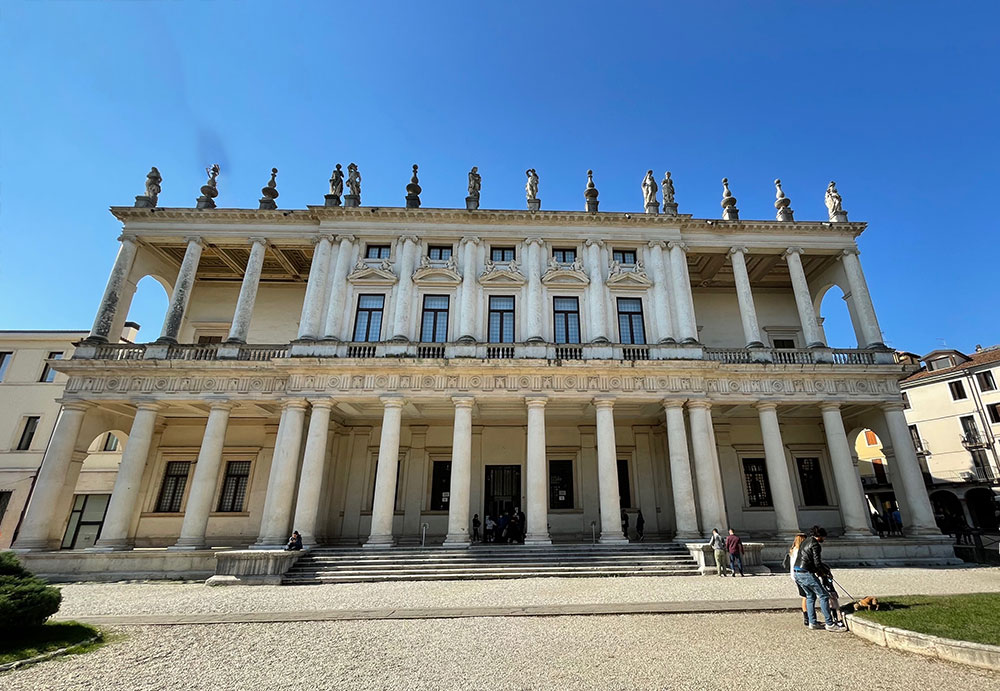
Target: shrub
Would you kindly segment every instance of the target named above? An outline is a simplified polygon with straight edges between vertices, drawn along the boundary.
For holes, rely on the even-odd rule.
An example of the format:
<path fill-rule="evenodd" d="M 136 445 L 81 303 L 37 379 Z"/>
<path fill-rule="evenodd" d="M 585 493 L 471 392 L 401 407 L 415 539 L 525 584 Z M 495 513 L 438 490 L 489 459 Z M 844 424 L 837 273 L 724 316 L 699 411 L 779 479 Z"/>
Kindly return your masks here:
<path fill-rule="evenodd" d="M 9 576 L 30 577 L 33 575 L 21 565 L 14 553 L 10 551 L 0 552 L 0 576 Z"/>
<path fill-rule="evenodd" d="M 11 553 L 2 553 L 0 557 L 0 636 L 5 636 L 28 627 L 37 627 L 44 623 L 47 618 L 58 611 L 61 601 L 61 592 L 32 575 L 16 561 Z"/>

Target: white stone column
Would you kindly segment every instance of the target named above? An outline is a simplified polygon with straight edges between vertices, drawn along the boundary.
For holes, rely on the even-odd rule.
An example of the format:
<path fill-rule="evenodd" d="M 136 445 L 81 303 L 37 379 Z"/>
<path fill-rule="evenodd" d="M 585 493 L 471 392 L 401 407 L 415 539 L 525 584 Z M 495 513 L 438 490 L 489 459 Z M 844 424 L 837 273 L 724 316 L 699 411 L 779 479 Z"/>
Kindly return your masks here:
<path fill-rule="evenodd" d="M 745 256 L 748 251 L 747 247 L 736 246 L 729 250 L 735 279 L 736 289 L 746 347 L 751 348 L 763 347 L 752 291 L 746 265 Z"/>
<path fill-rule="evenodd" d="M 121 550 L 130 548 L 128 533 L 140 491 L 141 482 L 149 454 L 160 405 L 156 402 L 148 401 L 139 403 L 121 459 L 100 536 L 94 547 L 103 550 Z"/>
<path fill-rule="evenodd" d="M 708 536 L 714 527 L 723 532 L 727 526 L 727 521 L 720 475 L 717 469 L 717 458 L 714 450 L 715 442 L 711 429 L 710 415 L 711 403 L 703 400 L 688 401 L 689 419 L 691 430 L 691 442 L 693 451 L 699 510 L 703 535 Z"/>
<path fill-rule="evenodd" d="M 324 340 L 340 341 L 344 309 L 344 304 L 348 290 L 347 278 L 349 274 L 353 252 L 353 244 L 356 239 L 353 235 L 338 235 L 339 245 L 332 276 L 329 282 L 329 293 L 327 311 L 325 321 Z"/>
<path fill-rule="evenodd" d="M 904 525 L 909 535 L 940 535 L 941 531 L 937 526 L 922 474 L 903 411 L 902 403 L 892 402 L 881 406 L 889 432 L 897 469 L 896 475 L 903 486 L 905 499 L 900 510 Z"/>
<path fill-rule="evenodd" d="M 397 244 L 398 250 L 397 264 L 398 268 L 398 280 L 395 292 L 395 306 L 393 316 L 392 340 L 406 342 L 413 340 L 419 340 L 419 336 L 415 339 L 410 337 L 417 335 L 410 332 L 410 321 L 411 303 L 413 295 L 413 286 L 412 275 L 416 267 L 416 256 L 419 246 L 419 239 L 413 235 L 405 235 L 400 237 Z"/>
<path fill-rule="evenodd" d="M 258 536 L 254 548 L 272 549 L 280 547 L 286 543 L 290 533 L 289 521 L 291 517 L 298 472 L 306 405 L 306 401 L 302 399 L 292 399 L 284 401 L 276 438 Z"/>
<path fill-rule="evenodd" d="M 674 311 L 670 297 L 671 290 L 667 264 L 664 257 L 663 250 L 666 246 L 666 242 L 661 240 L 649 241 L 649 267 L 653 280 L 653 308 L 655 312 L 657 329 L 657 342 L 662 343 L 676 342 Z"/>
<path fill-rule="evenodd" d="M 543 321 L 547 312 L 542 303 L 541 266 L 541 252 L 545 242 L 538 236 L 525 240 L 526 252 L 526 260 L 525 267 L 527 278 L 527 325 L 526 342 L 544 342 Z"/>
<path fill-rule="evenodd" d="M 448 530 L 444 546 L 464 548 L 470 546 L 469 526 L 471 475 L 472 431 L 472 411 L 475 400 L 473 396 L 453 396 L 452 400 L 455 406 L 449 500 Z"/>
<path fill-rule="evenodd" d="M 664 406 L 666 419 L 668 452 L 675 520 L 675 539 L 680 540 L 698 539 L 699 535 L 696 504 L 683 411 L 684 402 L 680 400 L 664 400 Z"/>
<path fill-rule="evenodd" d="M 866 538 L 872 535 L 869 525 L 869 516 L 862 486 L 853 461 L 851 450 L 846 434 L 840 410 L 840 404 L 835 402 L 823 402 L 820 406 L 835 482 L 837 487 L 845 538 Z"/>
<path fill-rule="evenodd" d="M 58 549 L 59 544 L 50 538 L 54 523 L 63 520 L 64 516 L 56 515 L 56 508 L 71 465 L 73 454 L 89 404 L 79 401 L 72 401 L 63 404 L 41 464 L 17 538 L 13 546 L 14 550 L 37 550 Z"/>
<path fill-rule="evenodd" d="M 600 544 L 627 544 L 628 540 L 621 529 L 621 508 L 617 466 L 617 453 L 613 412 L 614 398 L 610 396 L 593 399 L 593 403 L 596 409 L 596 434 L 601 522 L 601 534 L 599 540 Z"/>
<path fill-rule="evenodd" d="M 256 300 L 267 243 L 266 239 L 261 237 L 255 237 L 251 239 L 252 245 L 236 306 L 227 342 L 242 344 L 246 342 Z"/>
<path fill-rule="evenodd" d="M 206 531 L 221 468 L 225 439 L 232 403 L 226 400 L 215 400 L 210 402 L 210 410 L 187 501 L 179 538 L 172 549 L 198 549 L 206 547 Z"/>
<path fill-rule="evenodd" d="M 787 262 L 798 312 L 804 335 L 808 347 L 825 347 L 825 343 L 822 339 L 809 288 L 801 261 L 802 249 L 797 247 L 791 247 L 783 254 Z"/>
<path fill-rule="evenodd" d="M 316 545 L 316 533 L 327 455 L 330 420 L 333 400 L 325 399 L 310 399 L 311 411 L 297 493 L 292 529 L 300 532 L 304 546 Z"/>
<path fill-rule="evenodd" d="M 402 408 L 405 402 L 403 398 L 398 396 L 382 396 L 380 399 L 384 406 L 384 410 L 376 473 L 376 480 L 371 518 L 371 533 L 364 547 L 389 547 L 393 542 L 393 523 L 401 424 Z"/>
<path fill-rule="evenodd" d="M 885 348 L 880 328 L 867 284 L 859 258 L 859 251 L 856 247 L 842 251 L 842 258 L 861 332 L 864 336 L 865 343 L 859 345 L 869 348 Z"/>
<path fill-rule="evenodd" d="M 333 244 L 333 236 L 323 235 L 317 238 L 310 268 L 300 320 L 298 335 L 298 340 L 316 340 L 321 330 L 320 320 L 324 305 L 325 297 L 328 290 L 327 279 Z"/>
<path fill-rule="evenodd" d="M 758 410 L 764 449 L 765 461 L 776 520 L 778 535 L 784 537 L 793 537 L 799 530 L 796 502 L 793 493 L 789 471 L 777 416 L 777 404 L 772 402 L 758 402 L 755 406 Z"/>
<path fill-rule="evenodd" d="M 177 277 L 170 300 L 158 342 L 171 344 L 176 342 L 194 284 L 199 263 L 204 245 L 200 237 L 186 237 L 187 247 Z"/>
<path fill-rule="evenodd" d="M 121 334 L 112 334 L 112 330 L 122 298 L 125 285 L 134 263 L 138 248 L 137 242 L 134 237 L 122 235 L 120 239 L 121 243 L 114 265 L 108 279 L 103 297 L 87 341 L 104 343 L 109 341 L 118 342 Z"/>
<path fill-rule="evenodd" d="M 676 332 L 683 343 L 698 343 L 698 333 L 691 286 L 686 254 L 687 246 L 679 242 L 670 242 L 668 245 L 670 254 L 671 276 L 673 283 L 673 296 L 677 321 Z"/>
<path fill-rule="evenodd" d="M 478 275 L 477 248 L 480 241 L 478 237 L 463 237 L 460 246 L 463 252 L 463 263 L 462 267 L 463 279 L 461 286 L 461 306 L 459 336 L 461 341 L 475 341 L 476 296 Z"/>
<path fill-rule="evenodd" d="M 606 291 L 606 285 L 604 279 L 604 267 L 601 250 L 604 244 L 602 240 L 596 239 L 586 239 L 585 244 L 587 255 L 587 270 L 590 278 L 589 291 L 589 297 L 590 313 L 588 321 L 590 326 L 590 343 L 606 343 L 610 342 L 607 330 Z"/>
<path fill-rule="evenodd" d="M 545 408 L 547 401 L 545 396 L 530 396 L 525 399 L 527 407 L 526 488 L 527 510 L 526 514 L 527 530 L 525 537 L 525 545 L 552 545 L 548 530 L 548 481 L 546 447 Z"/>

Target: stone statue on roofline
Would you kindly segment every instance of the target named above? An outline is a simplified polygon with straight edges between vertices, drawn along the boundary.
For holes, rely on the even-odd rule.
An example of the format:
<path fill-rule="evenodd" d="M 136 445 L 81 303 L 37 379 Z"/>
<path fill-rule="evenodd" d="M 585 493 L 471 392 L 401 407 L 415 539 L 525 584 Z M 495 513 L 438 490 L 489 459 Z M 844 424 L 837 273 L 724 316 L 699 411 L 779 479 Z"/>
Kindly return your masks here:
<path fill-rule="evenodd" d="M 347 186 L 350 193 L 344 197 L 345 206 L 350 207 L 355 207 L 360 206 L 361 194 L 361 176 L 357 164 L 352 162 L 348 166 Z"/>
<path fill-rule="evenodd" d="M 473 166 L 468 175 L 468 193 L 469 197 L 475 198 L 477 201 L 480 197 L 482 177 L 478 172 L 478 167 Z"/>
<path fill-rule="evenodd" d="M 259 201 L 259 209 L 269 209 L 273 210 L 277 208 L 275 200 L 280 195 L 276 187 L 276 176 L 278 172 L 278 168 L 272 168 L 270 178 L 268 182 L 262 189 L 262 197 Z"/>
<path fill-rule="evenodd" d="M 341 164 L 337 163 L 329 181 L 330 186 L 330 190 L 329 194 L 339 197 L 343 194 L 344 180 L 344 175 Z"/>
<path fill-rule="evenodd" d="M 663 213 L 666 215 L 676 215 L 678 206 L 675 200 L 675 196 L 674 185 L 671 177 L 671 173 L 667 170 L 661 183 L 661 189 L 663 200 Z"/>
<path fill-rule="evenodd" d="M 659 205 L 656 196 L 658 189 L 657 183 L 655 181 L 652 170 L 648 170 L 643 180 L 641 185 L 644 201 L 644 205 L 646 209 L 647 213 L 657 213 L 659 209 Z"/>
<path fill-rule="evenodd" d="M 828 212 L 828 220 L 831 222 L 847 222 L 847 212 L 842 209 L 842 198 L 837 189 L 835 181 L 831 181 L 829 184 L 825 194 L 825 202 Z"/>
<path fill-rule="evenodd" d="M 201 195 L 197 200 L 196 208 L 201 209 L 212 209 L 216 207 L 214 199 L 218 196 L 217 182 L 217 178 L 220 173 L 220 165 L 214 164 L 205 170 L 208 175 L 208 180 L 200 189 Z"/>
<path fill-rule="evenodd" d="M 160 186 L 162 179 L 157 168 L 154 166 L 147 175 L 145 183 L 145 195 L 135 196 L 135 207 L 140 208 L 154 208 L 157 206 L 158 196 L 161 190 Z"/>
<path fill-rule="evenodd" d="M 527 200 L 531 201 L 537 199 L 539 184 L 539 178 L 534 168 L 526 170 L 527 182 L 525 187 Z"/>

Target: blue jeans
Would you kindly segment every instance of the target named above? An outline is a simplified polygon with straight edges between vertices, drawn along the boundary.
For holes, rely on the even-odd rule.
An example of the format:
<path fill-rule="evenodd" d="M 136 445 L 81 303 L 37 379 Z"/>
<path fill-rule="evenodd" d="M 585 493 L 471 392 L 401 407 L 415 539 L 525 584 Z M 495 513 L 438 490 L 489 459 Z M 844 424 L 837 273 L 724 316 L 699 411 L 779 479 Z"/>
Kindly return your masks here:
<path fill-rule="evenodd" d="M 832 621 L 829 605 L 829 595 L 815 576 L 808 572 L 794 571 L 794 578 L 798 585 L 800 585 L 806 594 L 806 608 L 808 619 L 810 625 L 816 624 L 815 603 L 818 596 L 825 623 L 830 624 Z"/>
<path fill-rule="evenodd" d="M 730 569 L 735 577 L 737 570 L 742 577 L 744 575 L 742 563 L 742 557 L 740 554 L 736 554 L 730 553 L 729 556 Z"/>

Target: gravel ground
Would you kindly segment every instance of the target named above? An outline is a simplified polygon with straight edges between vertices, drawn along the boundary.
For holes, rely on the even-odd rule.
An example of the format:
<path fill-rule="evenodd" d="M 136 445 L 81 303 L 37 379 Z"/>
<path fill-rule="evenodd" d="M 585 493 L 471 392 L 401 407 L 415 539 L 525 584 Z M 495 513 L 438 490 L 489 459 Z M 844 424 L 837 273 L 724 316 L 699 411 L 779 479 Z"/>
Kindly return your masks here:
<path fill-rule="evenodd" d="M 797 614 L 719 614 L 715 615 L 637 615 L 584 617 L 299 623 L 158 627 L 120 627 L 123 640 L 86 655 L 61 658 L 0 676 L 0 689 L 32 691 L 91 689 L 332 689 L 383 688 L 406 689 L 523 689 L 546 688 L 599 689 L 827 689 L 912 689 L 916 679 L 922 688 L 1000 690 L 1000 675 L 877 647 L 851 635 L 804 630 Z"/>
<path fill-rule="evenodd" d="M 72 584 L 61 586 L 64 598 L 59 617 L 108 615 L 265 612 L 353 609 L 515 606 L 528 605 L 764 599 L 796 597 L 796 591 L 788 576 L 782 574 L 741 578 L 697 577 L 555 578 L 479 581 L 398 582 L 299 586 L 208 587 L 198 583 L 158 583 Z M 855 597 L 912 594 L 943 594 L 1000 591 L 1000 568 L 966 568 L 944 569 L 890 568 L 882 569 L 838 569 L 835 578 Z"/>

